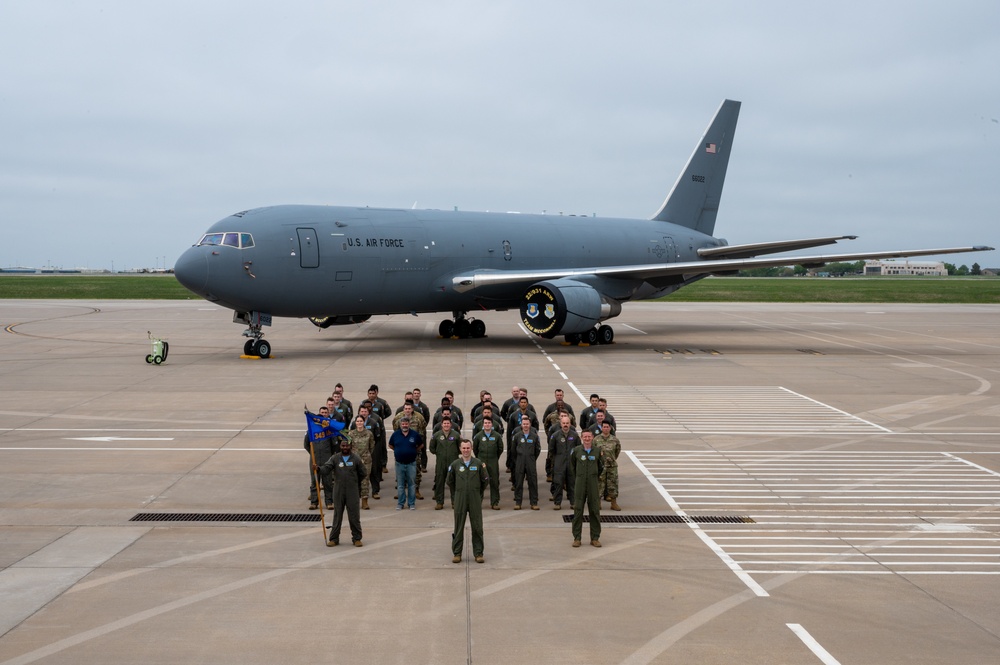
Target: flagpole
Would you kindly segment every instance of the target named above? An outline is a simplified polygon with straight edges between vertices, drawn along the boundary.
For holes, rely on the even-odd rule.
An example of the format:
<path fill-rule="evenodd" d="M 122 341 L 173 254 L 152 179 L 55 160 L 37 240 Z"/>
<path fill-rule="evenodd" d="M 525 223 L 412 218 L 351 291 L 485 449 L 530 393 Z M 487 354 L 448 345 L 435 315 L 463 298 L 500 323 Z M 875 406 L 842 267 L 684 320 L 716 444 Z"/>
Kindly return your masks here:
<path fill-rule="evenodd" d="M 327 536 L 327 532 L 323 510 L 324 497 L 320 494 L 325 493 L 325 489 L 321 487 L 321 477 L 319 473 L 319 469 L 316 463 L 315 451 L 313 442 L 310 437 L 310 450 L 314 479 L 315 477 L 317 496 L 317 504 L 319 509 L 319 513 L 324 540 L 327 546 L 332 546 Z"/>

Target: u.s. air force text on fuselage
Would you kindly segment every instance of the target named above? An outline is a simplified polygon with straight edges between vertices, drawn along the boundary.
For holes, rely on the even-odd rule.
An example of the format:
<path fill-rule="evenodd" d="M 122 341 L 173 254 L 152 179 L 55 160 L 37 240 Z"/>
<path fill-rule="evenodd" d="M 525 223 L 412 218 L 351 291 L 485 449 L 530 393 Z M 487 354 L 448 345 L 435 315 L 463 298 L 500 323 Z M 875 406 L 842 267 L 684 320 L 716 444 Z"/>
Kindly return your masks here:
<path fill-rule="evenodd" d="M 353 238 L 346 238 L 347 248 L 358 247 L 397 248 L 401 249 L 405 248 L 405 241 L 401 238 L 378 238 L 372 237 L 363 239 L 355 237 Z"/>

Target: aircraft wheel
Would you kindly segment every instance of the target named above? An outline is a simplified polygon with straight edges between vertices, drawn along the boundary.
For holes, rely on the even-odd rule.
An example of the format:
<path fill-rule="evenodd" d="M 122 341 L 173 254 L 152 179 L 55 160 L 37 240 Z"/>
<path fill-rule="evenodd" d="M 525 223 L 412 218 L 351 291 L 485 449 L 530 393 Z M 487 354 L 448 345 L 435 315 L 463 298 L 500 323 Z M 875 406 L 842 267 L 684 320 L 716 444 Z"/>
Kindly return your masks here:
<path fill-rule="evenodd" d="M 574 333 L 565 335 L 565 340 L 567 344 L 574 345 L 578 345 L 581 341 L 581 335 L 578 333 Z"/>
<path fill-rule="evenodd" d="M 607 325 L 601 325 L 597 330 L 598 343 L 603 344 L 611 344 L 614 339 L 614 333 L 613 328 Z"/>
<path fill-rule="evenodd" d="M 485 337 L 486 333 L 486 326 L 484 322 L 480 320 L 475 320 L 471 322 L 471 330 L 470 330 L 472 338 L 480 338 Z"/>
<path fill-rule="evenodd" d="M 257 341 L 254 345 L 253 351 L 254 351 L 253 355 L 256 355 L 262 358 L 268 358 L 271 353 L 271 348 L 270 343 L 262 339 Z"/>
<path fill-rule="evenodd" d="M 449 319 L 440 321 L 442 322 L 439 325 L 439 335 L 443 338 L 451 338 L 454 333 L 455 325 L 453 321 Z"/>
<path fill-rule="evenodd" d="M 471 331 L 471 325 L 469 321 L 463 318 L 456 321 L 454 327 L 454 335 L 461 339 L 465 339 L 469 338 Z"/>
<path fill-rule="evenodd" d="M 153 360 L 153 356 L 150 354 L 151 355 L 147 355 L 145 359 L 148 364 L 152 364 Z"/>
<path fill-rule="evenodd" d="M 249 338 L 245 343 L 244 348 L 244 355 L 248 355 L 248 356 L 253 354 L 253 349 L 255 341 Z"/>
<path fill-rule="evenodd" d="M 153 357 L 153 363 L 157 365 L 160 365 L 163 361 L 163 357 L 161 356 L 157 356 Z"/>
<path fill-rule="evenodd" d="M 582 339 L 589 345 L 596 345 L 599 341 L 597 328 L 593 328 L 584 333 Z"/>

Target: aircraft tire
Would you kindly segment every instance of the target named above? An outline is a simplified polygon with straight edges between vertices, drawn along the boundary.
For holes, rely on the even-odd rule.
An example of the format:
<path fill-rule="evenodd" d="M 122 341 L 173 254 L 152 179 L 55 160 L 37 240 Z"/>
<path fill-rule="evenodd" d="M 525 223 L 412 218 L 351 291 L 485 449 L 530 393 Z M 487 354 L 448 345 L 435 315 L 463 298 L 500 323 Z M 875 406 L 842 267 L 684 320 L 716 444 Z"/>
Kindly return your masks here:
<path fill-rule="evenodd" d="M 253 348 L 255 341 L 251 339 L 252 340 L 247 340 L 244 346 L 244 355 L 252 355 L 254 350 Z"/>
<path fill-rule="evenodd" d="M 148 364 L 152 364 L 153 360 L 153 356 L 150 354 L 148 355 L 147 355 L 145 359 L 147 363 Z"/>
<path fill-rule="evenodd" d="M 480 320 L 473 320 L 470 325 L 471 325 L 470 331 L 473 338 L 481 338 L 485 337 L 486 333 L 486 326 L 484 322 Z"/>
<path fill-rule="evenodd" d="M 471 331 L 471 325 L 469 321 L 463 318 L 456 321 L 454 328 L 454 335 L 461 339 L 466 339 L 470 337 Z"/>
<path fill-rule="evenodd" d="M 445 319 L 440 322 L 438 330 L 440 337 L 447 339 L 452 337 L 454 333 L 455 325 L 453 321 L 449 319 Z"/>
<path fill-rule="evenodd" d="M 609 344 L 613 343 L 614 337 L 614 332 L 612 327 L 607 325 L 601 325 L 597 330 L 598 343 L 602 344 Z"/>
<path fill-rule="evenodd" d="M 581 341 L 581 335 L 578 333 L 573 333 L 565 335 L 565 343 L 572 345 L 578 345 Z"/>
<path fill-rule="evenodd" d="M 589 345 L 595 345 L 599 343 L 598 333 L 596 328 L 592 328 L 585 333 L 583 333 L 583 340 Z"/>
<path fill-rule="evenodd" d="M 256 355 L 262 358 L 269 358 L 272 350 L 270 344 L 265 340 L 262 339 L 257 341 L 254 345 L 253 351 L 254 351 L 253 355 Z"/>

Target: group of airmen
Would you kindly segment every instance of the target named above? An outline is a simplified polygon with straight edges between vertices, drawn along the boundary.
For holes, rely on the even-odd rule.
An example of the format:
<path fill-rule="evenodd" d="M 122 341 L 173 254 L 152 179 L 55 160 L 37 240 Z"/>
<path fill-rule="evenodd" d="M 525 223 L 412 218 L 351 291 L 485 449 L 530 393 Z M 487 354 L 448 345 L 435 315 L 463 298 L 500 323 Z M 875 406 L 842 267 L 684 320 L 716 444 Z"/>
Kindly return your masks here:
<path fill-rule="evenodd" d="M 573 532 L 575 548 L 581 544 L 583 508 L 589 510 L 591 544 L 600 548 L 600 501 L 609 501 L 611 510 L 620 511 L 617 457 L 622 453 L 614 417 L 608 412 L 606 400 L 594 393 L 578 420 L 562 389 L 554 390 L 554 400 L 539 417 L 524 388 L 514 385 L 509 399 L 497 406 L 488 390 L 480 390 L 480 399 L 467 416 L 454 400 L 454 392 L 447 390 L 433 414 L 418 387 L 406 393 L 402 405 L 393 411 L 373 383 L 356 410 L 344 394 L 344 387 L 338 383 L 318 414 L 344 424 L 337 437 L 311 444 L 307 434 L 304 447 L 310 452 L 310 509 L 318 509 L 321 490 L 326 507 L 335 511 L 329 546 L 338 545 L 344 510 L 347 514 L 354 546 L 363 546 L 359 511 L 370 509 L 369 499 L 379 500 L 383 475 L 388 473 L 389 449 L 395 453 L 397 510 L 416 508 L 414 499 L 424 499 L 419 490 L 431 455 L 435 459 L 432 491 L 435 510 L 443 510 L 446 487 L 454 510 L 453 561 L 460 563 L 466 516 L 470 517 L 475 561 L 483 562 L 482 504 L 488 490 L 490 509 L 501 510 L 501 458 L 513 491 L 513 510 L 521 510 L 527 483 L 529 509 L 540 510 L 537 462 L 542 450 L 541 431 L 546 439 L 545 473 L 554 510 L 562 510 L 563 493 L 574 510 Z"/>

